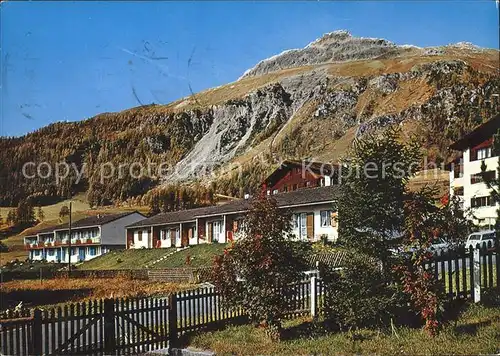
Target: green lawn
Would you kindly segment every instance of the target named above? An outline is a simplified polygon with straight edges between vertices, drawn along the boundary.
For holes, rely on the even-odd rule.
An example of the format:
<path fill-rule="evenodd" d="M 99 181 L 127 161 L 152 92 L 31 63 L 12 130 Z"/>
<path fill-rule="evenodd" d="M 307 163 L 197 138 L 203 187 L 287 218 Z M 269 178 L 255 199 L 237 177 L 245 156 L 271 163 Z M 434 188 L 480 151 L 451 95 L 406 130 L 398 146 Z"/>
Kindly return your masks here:
<path fill-rule="evenodd" d="M 192 337 L 188 342 L 191 348 L 206 350 L 212 350 L 218 355 L 328 355 L 339 354 L 343 355 L 366 354 L 398 354 L 402 355 L 461 354 L 465 355 L 476 354 L 494 354 L 500 352 L 500 308 L 486 307 L 473 304 L 460 318 L 456 325 L 452 324 L 445 326 L 444 330 L 434 338 L 429 336 L 420 329 L 396 328 L 394 333 L 390 331 L 372 330 L 363 330 L 316 335 L 312 336 L 310 332 L 296 332 L 308 326 L 306 319 L 299 319 L 284 323 L 288 333 L 294 336 L 279 342 L 272 342 L 266 336 L 263 329 L 254 327 L 250 325 L 234 326 L 221 331 L 200 333 Z"/>
<path fill-rule="evenodd" d="M 225 244 L 212 243 L 214 244 L 203 244 L 190 246 L 189 248 L 178 252 L 166 259 L 154 265 L 153 268 L 161 268 L 184 267 L 208 267 L 212 266 L 215 256 L 223 253 L 223 250 L 229 245 Z M 190 261 L 189 266 L 187 263 L 188 255 Z"/>
<path fill-rule="evenodd" d="M 78 269 L 93 270 L 127 269 L 140 269 L 145 268 L 147 264 L 159 258 L 172 251 L 172 249 L 131 249 L 129 250 L 121 250 L 111 251 L 101 256 L 97 257 L 78 266 Z"/>
<path fill-rule="evenodd" d="M 140 249 L 120 250 L 112 251 L 104 255 L 83 263 L 77 269 L 93 270 L 126 269 L 139 269 L 146 268 L 148 264 L 172 252 L 176 248 L 172 248 L 164 249 Z M 212 265 L 215 256 L 221 254 L 227 245 L 225 244 L 203 244 L 189 247 L 189 248 L 175 253 L 169 257 L 150 267 L 157 269 L 161 268 L 184 267 L 208 267 Z M 189 255 L 190 264 L 186 264 Z"/>

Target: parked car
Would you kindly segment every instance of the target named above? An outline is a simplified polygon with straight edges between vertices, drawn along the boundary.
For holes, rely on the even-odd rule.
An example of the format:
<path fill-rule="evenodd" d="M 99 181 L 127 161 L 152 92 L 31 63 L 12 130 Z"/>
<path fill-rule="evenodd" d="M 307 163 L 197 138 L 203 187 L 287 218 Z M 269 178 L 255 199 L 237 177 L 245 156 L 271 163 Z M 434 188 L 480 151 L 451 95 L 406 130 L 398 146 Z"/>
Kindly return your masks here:
<path fill-rule="evenodd" d="M 471 246 L 476 247 L 477 243 L 481 246 L 484 244 L 488 244 L 489 241 L 493 245 L 495 241 L 496 235 L 494 230 L 484 230 L 486 231 L 481 231 L 470 234 L 467 239 L 465 246 L 467 249 Z"/>
<path fill-rule="evenodd" d="M 450 249 L 450 243 L 445 240 L 446 239 L 441 238 L 437 238 L 429 247 L 428 250 L 429 250 L 434 253 L 444 251 L 448 251 L 446 250 Z"/>
<path fill-rule="evenodd" d="M 434 240 L 434 241 L 427 249 L 427 251 L 429 251 L 433 253 L 433 254 L 451 249 L 452 249 L 452 245 L 443 238 L 438 238 Z M 413 247 L 407 248 L 405 249 L 401 246 L 397 246 L 399 247 L 392 248 L 388 250 L 394 255 L 406 255 L 411 254 L 415 252 L 415 248 Z"/>

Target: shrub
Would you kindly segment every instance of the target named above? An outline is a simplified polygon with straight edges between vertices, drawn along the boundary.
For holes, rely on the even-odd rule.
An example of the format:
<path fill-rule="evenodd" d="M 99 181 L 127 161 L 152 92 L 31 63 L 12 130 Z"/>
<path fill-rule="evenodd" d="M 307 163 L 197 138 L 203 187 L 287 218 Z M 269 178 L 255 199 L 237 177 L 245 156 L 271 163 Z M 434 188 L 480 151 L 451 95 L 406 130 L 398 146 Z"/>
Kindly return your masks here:
<path fill-rule="evenodd" d="M 396 316 L 400 306 L 405 304 L 402 294 L 398 292 L 395 285 L 387 281 L 380 262 L 361 254 L 350 252 L 345 260 L 345 266 L 340 270 L 334 270 L 322 268 L 321 274 L 325 285 L 324 311 L 327 324 L 341 329 L 341 330 L 374 326 L 386 325 Z"/>
<path fill-rule="evenodd" d="M 9 250 L 7 246 L 1 241 L 0 242 L 0 252 L 8 252 Z"/>
<path fill-rule="evenodd" d="M 302 277 L 302 272 L 307 269 L 307 257 L 310 246 L 304 243 L 294 242 L 289 239 L 291 228 L 291 218 L 289 213 L 277 208 L 276 203 L 273 198 L 262 195 L 257 199 L 253 200 L 251 208 L 245 219 L 246 233 L 245 237 L 236 241 L 232 247 L 225 250 L 223 255 L 218 257 L 215 262 L 213 277 L 214 282 L 223 297 L 226 307 L 233 308 L 243 307 L 253 322 L 266 326 L 266 330 L 272 338 L 279 339 L 281 334 L 281 317 L 293 308 L 293 301 L 277 291 L 277 287 L 285 286 L 299 281 Z"/>

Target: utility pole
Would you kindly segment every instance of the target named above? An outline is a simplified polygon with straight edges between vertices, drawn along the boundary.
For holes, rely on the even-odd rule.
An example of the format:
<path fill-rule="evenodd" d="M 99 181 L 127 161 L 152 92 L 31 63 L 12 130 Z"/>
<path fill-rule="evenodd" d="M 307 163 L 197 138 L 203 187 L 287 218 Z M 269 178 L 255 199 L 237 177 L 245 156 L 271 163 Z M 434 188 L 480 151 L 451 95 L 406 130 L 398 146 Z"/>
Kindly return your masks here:
<path fill-rule="evenodd" d="M 70 277 L 71 271 L 71 259 L 72 253 L 71 248 L 71 244 L 72 224 L 72 203 L 70 200 L 69 205 L 69 226 L 68 231 L 69 229 L 68 248 L 68 277 Z"/>

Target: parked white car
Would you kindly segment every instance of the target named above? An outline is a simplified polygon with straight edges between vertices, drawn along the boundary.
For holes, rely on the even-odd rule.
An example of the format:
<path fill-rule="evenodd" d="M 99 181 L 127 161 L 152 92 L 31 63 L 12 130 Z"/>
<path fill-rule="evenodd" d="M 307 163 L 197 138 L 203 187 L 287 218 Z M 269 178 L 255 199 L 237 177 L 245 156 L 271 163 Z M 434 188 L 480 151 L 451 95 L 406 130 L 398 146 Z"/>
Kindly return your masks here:
<path fill-rule="evenodd" d="M 477 243 L 481 246 L 484 244 L 488 244 L 489 241 L 493 246 L 495 239 L 496 234 L 494 230 L 486 230 L 484 231 L 480 231 L 469 235 L 465 244 L 465 246 L 468 250 L 471 246 L 476 247 Z"/>
<path fill-rule="evenodd" d="M 428 249 L 429 250 L 434 253 L 444 251 L 448 251 L 446 250 L 450 249 L 450 243 L 449 243 L 445 240 L 443 238 L 439 238 L 435 240 Z"/>

